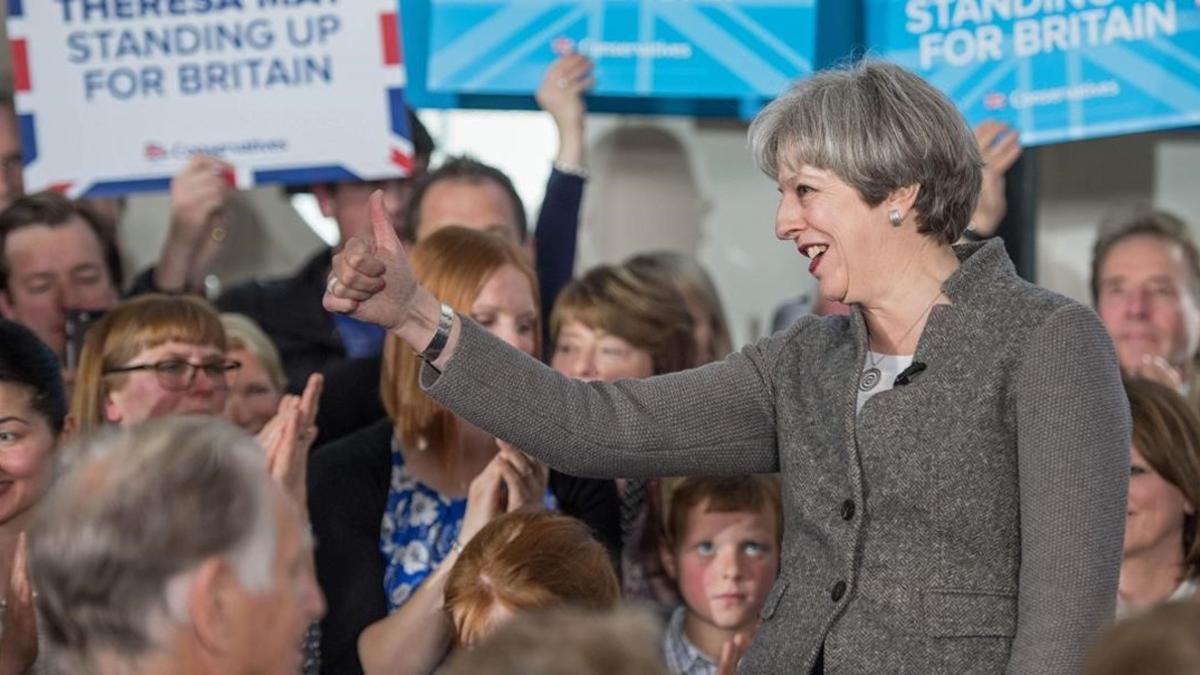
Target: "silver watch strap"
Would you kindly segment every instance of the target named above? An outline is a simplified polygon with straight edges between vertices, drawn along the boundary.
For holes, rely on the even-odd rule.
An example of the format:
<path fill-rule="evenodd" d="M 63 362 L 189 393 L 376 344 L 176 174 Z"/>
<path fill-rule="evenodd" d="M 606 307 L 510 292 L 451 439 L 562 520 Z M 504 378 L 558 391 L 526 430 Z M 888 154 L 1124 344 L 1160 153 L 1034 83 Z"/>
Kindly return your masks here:
<path fill-rule="evenodd" d="M 453 324 L 454 316 L 454 311 L 448 304 L 442 303 L 438 327 L 428 346 L 420 353 L 420 357 L 427 362 L 432 363 L 440 356 L 448 341 Z"/>

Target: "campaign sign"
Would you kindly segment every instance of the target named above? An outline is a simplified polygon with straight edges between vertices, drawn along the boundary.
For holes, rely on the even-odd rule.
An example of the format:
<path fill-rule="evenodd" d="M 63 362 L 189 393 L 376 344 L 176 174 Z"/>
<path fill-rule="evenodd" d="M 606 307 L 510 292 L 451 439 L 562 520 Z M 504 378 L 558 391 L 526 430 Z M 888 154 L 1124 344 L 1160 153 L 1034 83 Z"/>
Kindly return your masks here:
<path fill-rule="evenodd" d="M 239 188 L 268 183 L 304 183 L 406 175 L 412 167 L 412 149 L 403 98 L 403 79 L 395 0 L 9 0 L 8 23 L 26 183 L 32 189 L 51 187 L 73 195 L 112 195 L 163 188 L 193 153 L 218 155 L 233 165 Z"/>
<path fill-rule="evenodd" d="M 821 14 L 844 15 L 857 3 L 807 0 L 407 0 L 402 2 L 405 35 L 412 69 L 423 58 L 424 72 L 419 76 L 410 70 L 410 80 L 432 95 L 528 95 L 535 91 L 554 58 L 571 51 L 590 56 L 595 63 L 594 97 L 635 97 L 645 99 L 726 99 L 760 103 L 781 93 L 793 80 L 813 72 L 819 58 L 818 41 L 836 34 L 820 32 Z M 840 27 L 844 34 L 856 30 L 847 20 Z M 836 45 L 843 52 L 849 39 Z"/>
<path fill-rule="evenodd" d="M 1003 120 L 1020 130 L 1022 143 L 1032 145 L 1200 124 L 1200 0 L 867 0 L 867 41 L 884 56 L 916 71 L 948 94 L 972 124 L 988 118 Z"/>

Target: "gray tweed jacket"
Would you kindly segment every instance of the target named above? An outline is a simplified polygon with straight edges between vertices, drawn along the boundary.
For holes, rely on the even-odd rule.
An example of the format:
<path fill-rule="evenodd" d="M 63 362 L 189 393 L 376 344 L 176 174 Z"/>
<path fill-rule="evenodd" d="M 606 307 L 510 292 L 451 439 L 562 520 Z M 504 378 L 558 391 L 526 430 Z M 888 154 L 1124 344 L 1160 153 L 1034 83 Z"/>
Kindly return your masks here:
<path fill-rule="evenodd" d="M 1017 278 L 1000 241 L 957 248 L 963 265 L 943 286 L 952 304 L 933 309 L 913 359 L 928 366 L 909 383 L 872 397 L 857 416 L 854 402 L 867 339 L 862 316 L 809 318 L 718 363 L 681 373 L 611 384 L 574 382 L 508 347 L 467 321 L 456 353 L 442 375 L 427 367 L 422 378 L 429 393 L 461 416 L 567 473 L 607 477 L 779 471 L 783 476 L 785 520 L 782 571 L 761 613 L 763 624 L 740 669 L 747 673 L 808 673 L 823 643 L 827 673 L 1075 673 L 1096 631 L 1112 616 L 1122 548 L 1130 436 L 1129 414 L 1111 342 L 1092 310 Z"/>

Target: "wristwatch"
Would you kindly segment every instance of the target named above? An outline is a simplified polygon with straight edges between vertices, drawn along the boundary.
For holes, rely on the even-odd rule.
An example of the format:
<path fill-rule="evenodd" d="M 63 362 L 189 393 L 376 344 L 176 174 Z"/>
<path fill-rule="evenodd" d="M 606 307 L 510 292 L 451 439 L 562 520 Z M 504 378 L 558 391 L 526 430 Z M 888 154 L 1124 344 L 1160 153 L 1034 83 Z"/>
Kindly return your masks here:
<path fill-rule="evenodd" d="M 429 363 L 434 362 L 440 356 L 448 341 L 454 318 L 454 310 L 448 305 L 442 302 L 439 322 L 436 331 L 429 344 L 420 354 L 420 358 Z"/>

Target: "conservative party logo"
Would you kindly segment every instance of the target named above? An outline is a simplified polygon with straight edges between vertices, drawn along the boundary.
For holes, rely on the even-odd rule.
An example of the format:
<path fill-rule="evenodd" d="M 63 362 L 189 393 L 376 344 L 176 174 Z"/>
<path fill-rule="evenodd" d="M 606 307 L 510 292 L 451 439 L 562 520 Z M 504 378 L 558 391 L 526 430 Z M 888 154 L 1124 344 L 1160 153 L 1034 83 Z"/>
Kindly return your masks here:
<path fill-rule="evenodd" d="M 145 158 L 150 161 L 158 161 L 166 159 L 168 155 L 168 152 L 166 148 L 160 144 L 153 142 L 147 142 L 144 146 L 143 154 Z"/>
<path fill-rule="evenodd" d="M 570 38 L 564 36 L 560 36 L 553 41 L 551 46 L 554 53 L 560 56 L 573 53 L 575 49 L 575 42 Z"/>

